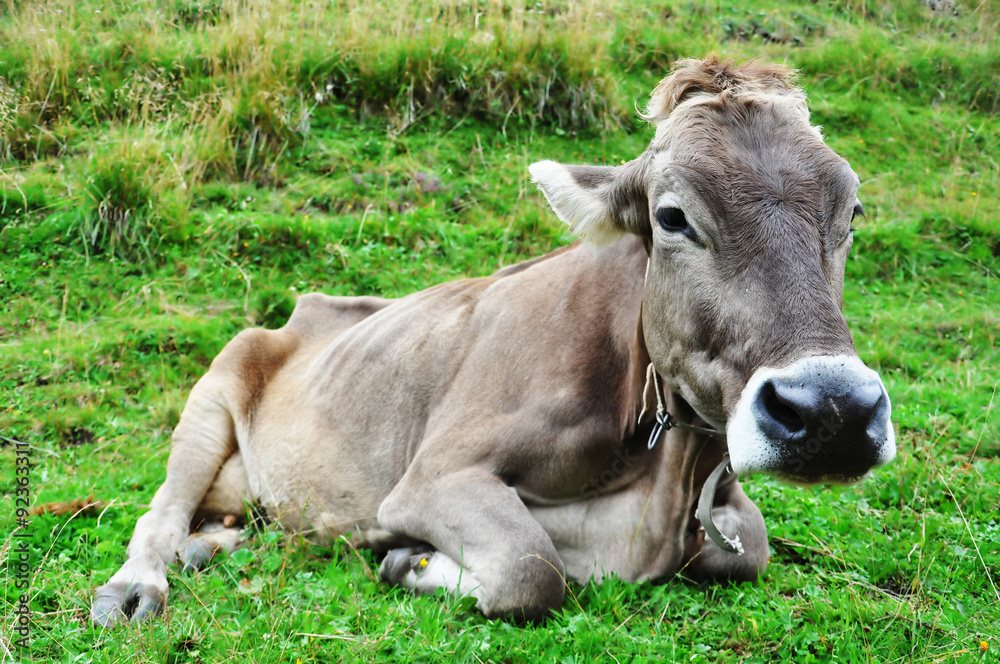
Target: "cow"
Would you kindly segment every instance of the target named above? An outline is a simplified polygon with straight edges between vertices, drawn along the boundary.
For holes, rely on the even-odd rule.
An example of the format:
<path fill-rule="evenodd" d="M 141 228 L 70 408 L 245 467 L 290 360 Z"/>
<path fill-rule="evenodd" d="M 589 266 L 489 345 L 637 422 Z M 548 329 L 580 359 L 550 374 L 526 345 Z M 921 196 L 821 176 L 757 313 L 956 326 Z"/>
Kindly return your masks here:
<path fill-rule="evenodd" d="M 484 277 L 444 283 L 398 299 L 303 294 L 284 328 L 244 330 L 227 344 L 192 390 L 173 436 L 165 480 L 136 526 L 123 567 L 95 592 L 91 620 L 100 625 L 147 619 L 165 607 L 168 564 L 200 569 L 215 553 L 241 545 L 237 516 L 250 501 L 287 527 L 324 540 L 344 535 L 382 555 L 381 578 L 423 594 L 440 588 L 473 598 L 485 616 L 538 621 L 562 604 L 567 580 L 599 582 L 609 574 L 633 582 L 674 577 L 737 582 L 757 579 L 768 563 L 769 548 L 763 515 L 742 490 L 738 477 L 764 472 L 795 483 L 855 483 L 896 454 L 889 398 L 879 375 L 860 361 L 841 308 L 854 217 L 864 214 L 857 197 L 859 178 L 811 124 L 804 93 L 785 66 L 752 61 L 741 64 L 710 58 L 679 61 L 653 91 L 643 118 L 656 127 L 646 151 L 621 166 L 566 165 L 546 160 L 530 165 L 531 176 L 558 217 L 582 240 Z"/>

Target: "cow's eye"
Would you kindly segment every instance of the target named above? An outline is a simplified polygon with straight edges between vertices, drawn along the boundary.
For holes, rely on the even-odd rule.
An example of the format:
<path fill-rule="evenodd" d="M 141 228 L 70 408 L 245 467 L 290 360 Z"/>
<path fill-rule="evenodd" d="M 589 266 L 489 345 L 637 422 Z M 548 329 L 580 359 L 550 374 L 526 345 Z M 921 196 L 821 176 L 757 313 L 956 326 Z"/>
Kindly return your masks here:
<path fill-rule="evenodd" d="M 666 207 L 657 210 L 656 215 L 657 221 L 664 230 L 671 232 L 685 232 L 689 227 L 683 211 L 678 208 L 670 208 Z"/>

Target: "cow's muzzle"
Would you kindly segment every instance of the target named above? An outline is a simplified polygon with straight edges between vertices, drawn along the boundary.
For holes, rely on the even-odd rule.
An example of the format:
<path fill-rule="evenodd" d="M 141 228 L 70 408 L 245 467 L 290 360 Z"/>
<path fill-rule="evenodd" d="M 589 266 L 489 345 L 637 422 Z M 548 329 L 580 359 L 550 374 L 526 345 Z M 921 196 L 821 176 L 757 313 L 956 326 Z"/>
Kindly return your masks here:
<path fill-rule="evenodd" d="M 790 480 L 808 483 L 823 482 L 854 482 L 867 475 L 872 468 L 889 462 L 896 455 L 889 397 L 879 376 L 854 356 L 816 356 L 802 359 L 780 369 L 764 368 L 757 371 L 747 383 L 727 427 L 727 438 L 734 471 L 738 474 L 760 472 L 771 473 Z"/>

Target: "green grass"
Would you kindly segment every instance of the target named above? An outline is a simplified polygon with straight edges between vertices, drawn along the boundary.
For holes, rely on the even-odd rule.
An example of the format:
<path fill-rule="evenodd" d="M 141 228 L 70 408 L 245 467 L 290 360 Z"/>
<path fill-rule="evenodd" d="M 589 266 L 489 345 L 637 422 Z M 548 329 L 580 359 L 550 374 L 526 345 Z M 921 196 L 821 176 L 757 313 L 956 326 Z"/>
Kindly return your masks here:
<path fill-rule="evenodd" d="M 377 3 L 209 2 L 142 3 L 28 2 L 0 4 L 0 473 L 1 661 L 6 661 L 16 601 L 10 555 L 14 522 L 14 440 L 33 446 L 32 502 L 38 504 L 95 496 L 109 505 L 95 514 L 35 517 L 30 527 L 33 568 L 31 649 L 10 656 L 42 661 L 275 662 L 378 661 L 725 661 L 878 662 L 995 661 L 1000 644 L 1000 400 L 994 399 L 1000 377 L 1000 116 L 1000 9 L 992 3 L 961 5 L 958 15 L 934 16 L 917 2 L 804 0 L 781 3 L 513 3 L 484 1 L 445 4 L 411 3 L 392 13 Z M 731 587 L 688 583 L 574 585 L 562 611 L 539 627 L 486 621 L 462 599 L 410 596 L 375 582 L 373 558 L 341 541 L 319 546 L 262 523 L 250 531 L 251 546 L 191 577 L 170 572 L 170 607 L 162 620 L 102 632 L 87 622 L 91 593 L 121 565 L 131 529 L 163 478 L 171 432 L 190 388 L 227 340 L 247 325 L 280 326 L 301 291 L 395 296 L 458 276 L 485 274 L 570 241 L 527 178 L 527 164 L 539 159 L 612 164 L 635 156 L 651 138 L 632 113 L 676 57 L 713 51 L 741 59 L 758 55 L 800 67 L 815 122 L 861 177 L 865 210 L 848 266 L 845 308 L 861 357 L 882 374 L 893 400 L 900 455 L 871 481 L 852 488 L 797 488 L 754 477 L 745 486 L 766 517 L 772 541 L 772 564 L 759 584 Z"/>

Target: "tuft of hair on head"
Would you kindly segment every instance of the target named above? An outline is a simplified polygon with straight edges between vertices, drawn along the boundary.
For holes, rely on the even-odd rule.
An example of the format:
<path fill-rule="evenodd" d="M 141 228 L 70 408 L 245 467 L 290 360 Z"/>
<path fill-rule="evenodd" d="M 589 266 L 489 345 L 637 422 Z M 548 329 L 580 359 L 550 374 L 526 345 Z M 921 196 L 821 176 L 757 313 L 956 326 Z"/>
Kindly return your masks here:
<path fill-rule="evenodd" d="M 715 96 L 773 94 L 791 96 L 804 105 L 806 96 L 795 83 L 795 70 L 781 64 L 764 63 L 754 59 L 737 65 L 731 59 L 721 60 L 714 54 L 702 59 L 682 59 L 675 62 L 669 75 L 659 82 L 652 92 L 645 113 L 640 114 L 647 122 L 654 123 L 664 119 L 680 104 L 696 95 Z"/>

